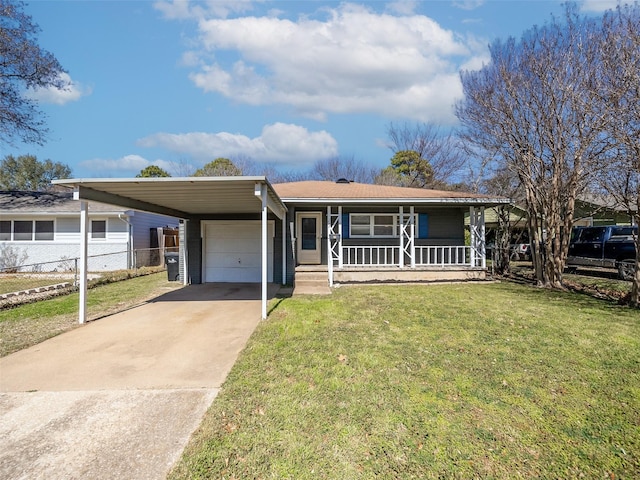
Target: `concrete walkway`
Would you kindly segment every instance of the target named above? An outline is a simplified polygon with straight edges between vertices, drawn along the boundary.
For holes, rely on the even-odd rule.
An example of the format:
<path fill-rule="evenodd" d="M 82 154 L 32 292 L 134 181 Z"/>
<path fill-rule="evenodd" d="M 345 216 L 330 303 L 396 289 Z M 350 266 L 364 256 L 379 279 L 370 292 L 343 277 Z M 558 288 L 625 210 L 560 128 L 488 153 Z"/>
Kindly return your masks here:
<path fill-rule="evenodd" d="M 190 286 L 164 295 L 142 306 L 93 322 L 32 347 L 0 359 L 0 478 L 131 479 L 164 479 L 216 395 L 237 357 L 260 320 L 260 286 L 251 284 L 208 284 Z M 277 289 L 275 285 L 269 292 L 273 295 Z"/>

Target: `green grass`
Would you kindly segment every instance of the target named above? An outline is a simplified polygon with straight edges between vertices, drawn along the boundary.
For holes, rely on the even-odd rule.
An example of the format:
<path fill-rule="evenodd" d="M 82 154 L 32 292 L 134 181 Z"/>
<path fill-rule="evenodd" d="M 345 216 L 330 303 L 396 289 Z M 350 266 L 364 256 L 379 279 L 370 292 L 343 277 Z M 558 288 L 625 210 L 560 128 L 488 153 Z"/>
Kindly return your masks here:
<path fill-rule="evenodd" d="M 0 356 L 4 356 L 16 351 L 33 345 L 78 326 L 78 308 L 79 302 L 78 293 L 73 293 L 0 311 Z M 175 282 L 167 282 L 166 272 L 162 272 L 98 286 L 87 291 L 87 318 L 91 320 L 120 311 L 181 286 Z"/>
<path fill-rule="evenodd" d="M 598 297 L 613 299 L 619 299 L 623 297 L 631 291 L 631 282 L 617 279 L 617 271 L 612 269 L 596 268 L 588 268 L 584 267 L 579 269 L 574 273 L 565 272 L 563 276 L 563 281 L 566 287 L 570 289 Z M 516 278 L 524 278 L 529 281 L 533 281 L 534 275 L 531 262 L 513 262 L 511 266 L 512 272 Z"/>
<path fill-rule="evenodd" d="M 382 286 L 343 288 L 326 297 L 297 297 L 281 300 L 268 319 L 258 327 L 170 478 L 268 479 L 473 478 L 640 478 L 640 312 L 580 295 L 503 283 L 415 286 Z"/>
<path fill-rule="evenodd" d="M 32 274 L 0 274 L 0 294 L 4 294 L 45 286 L 53 285 L 66 282 L 73 283 L 74 280 L 72 276 L 69 278 L 53 278 L 49 277 L 45 278 Z"/>

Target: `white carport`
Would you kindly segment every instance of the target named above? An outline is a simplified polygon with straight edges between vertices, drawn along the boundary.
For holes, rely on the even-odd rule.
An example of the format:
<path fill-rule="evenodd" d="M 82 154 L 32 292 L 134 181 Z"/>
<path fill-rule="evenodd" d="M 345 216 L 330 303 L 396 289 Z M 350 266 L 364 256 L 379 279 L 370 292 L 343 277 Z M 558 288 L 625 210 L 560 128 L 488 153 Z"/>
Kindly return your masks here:
<path fill-rule="evenodd" d="M 74 188 L 74 198 L 80 201 L 81 220 L 80 299 L 79 322 L 83 324 L 86 320 L 88 212 L 87 202 L 92 201 L 175 217 L 187 222 L 213 215 L 230 217 L 260 214 L 260 238 L 262 301 L 262 319 L 267 317 L 268 225 L 269 211 L 282 221 L 282 284 L 286 283 L 286 226 L 285 217 L 287 209 L 264 176 L 238 177 L 133 178 L 123 179 L 74 179 L 54 180 L 53 184 Z M 184 258 L 185 272 L 187 265 Z M 187 282 L 186 274 L 183 281 Z"/>

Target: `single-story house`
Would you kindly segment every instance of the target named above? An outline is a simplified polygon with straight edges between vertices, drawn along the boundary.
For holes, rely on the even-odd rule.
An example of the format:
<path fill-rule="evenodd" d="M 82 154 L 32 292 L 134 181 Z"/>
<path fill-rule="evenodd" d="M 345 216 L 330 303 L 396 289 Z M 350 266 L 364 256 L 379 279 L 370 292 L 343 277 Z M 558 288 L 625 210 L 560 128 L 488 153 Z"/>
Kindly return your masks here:
<path fill-rule="evenodd" d="M 53 181 L 57 185 L 73 187 L 84 217 L 89 203 L 94 201 L 180 218 L 180 260 L 181 276 L 184 283 L 229 282 L 257 282 L 262 284 L 262 315 L 266 318 L 266 299 L 267 283 L 295 284 L 304 271 L 311 268 L 324 274 L 324 283 L 364 281 L 415 281 L 451 279 L 483 279 L 485 274 L 484 208 L 502 203 L 508 203 L 508 199 L 467 193 L 361 184 L 341 179 L 335 182 L 313 181 L 272 184 L 263 176 L 241 177 L 138 178 L 132 179 L 70 179 Z M 470 228 L 465 230 L 465 212 L 470 216 Z"/>
<path fill-rule="evenodd" d="M 27 270 L 36 269 L 42 271 L 66 270 L 73 268 L 73 259 L 80 257 L 80 219 L 78 202 L 73 199 L 73 192 L 0 191 L 0 247 L 11 246 L 21 265 L 5 265 L 13 267 L 26 266 Z M 171 225 L 177 226 L 178 219 L 96 202 L 91 202 L 88 212 L 88 267 L 90 271 L 106 271 L 130 268 L 148 260 L 153 234 L 152 230 Z M 140 256 L 134 255 L 134 251 L 138 251 Z M 3 259 L 4 264 L 12 260 Z"/>

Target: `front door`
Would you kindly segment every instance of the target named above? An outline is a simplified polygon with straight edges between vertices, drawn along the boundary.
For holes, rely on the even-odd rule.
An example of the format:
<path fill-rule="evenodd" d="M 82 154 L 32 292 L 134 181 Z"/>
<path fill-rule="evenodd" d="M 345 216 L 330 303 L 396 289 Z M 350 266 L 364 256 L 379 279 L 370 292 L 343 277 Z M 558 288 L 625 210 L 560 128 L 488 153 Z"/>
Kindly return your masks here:
<path fill-rule="evenodd" d="M 322 221 L 322 212 L 297 212 L 297 224 L 296 228 L 297 234 L 297 254 L 298 264 L 321 264 L 321 258 Z"/>

